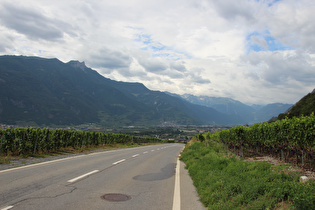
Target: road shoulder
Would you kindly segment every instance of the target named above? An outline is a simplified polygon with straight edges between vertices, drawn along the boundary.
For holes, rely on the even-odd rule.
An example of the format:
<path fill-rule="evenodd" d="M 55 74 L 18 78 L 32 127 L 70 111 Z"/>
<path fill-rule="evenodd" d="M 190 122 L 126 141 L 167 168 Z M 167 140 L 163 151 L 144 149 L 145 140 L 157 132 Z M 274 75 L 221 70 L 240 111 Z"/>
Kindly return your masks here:
<path fill-rule="evenodd" d="M 199 197 L 196 191 L 196 189 L 190 176 L 189 175 L 188 171 L 185 167 L 185 163 L 181 161 L 180 162 L 180 173 L 181 201 L 181 210 L 206 210 L 206 209 L 201 202 L 200 203 Z"/>

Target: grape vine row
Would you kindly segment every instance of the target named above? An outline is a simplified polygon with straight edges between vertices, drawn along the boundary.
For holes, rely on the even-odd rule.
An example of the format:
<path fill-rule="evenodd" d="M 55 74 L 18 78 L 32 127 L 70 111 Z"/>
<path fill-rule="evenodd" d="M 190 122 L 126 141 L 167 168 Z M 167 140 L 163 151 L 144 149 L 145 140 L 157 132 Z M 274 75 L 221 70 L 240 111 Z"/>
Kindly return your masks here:
<path fill-rule="evenodd" d="M 315 118 L 313 113 L 312 115 L 289 119 L 287 118 L 270 123 L 267 122 L 254 124 L 255 125 L 249 127 L 241 126 L 237 126 L 230 129 L 218 131 L 212 134 L 210 133 L 206 134 L 206 139 L 216 139 L 220 141 L 228 148 L 241 156 L 251 155 L 252 153 L 270 155 L 277 157 L 284 161 L 295 161 L 296 163 L 313 170 L 315 169 L 315 157 L 314 153 L 315 149 Z"/>
<path fill-rule="evenodd" d="M 15 128 L 9 129 L 0 129 L 0 155 L 11 155 L 36 154 L 44 152 L 52 152 L 60 150 L 61 148 L 70 147 L 77 148 L 102 145 L 107 145 L 119 143 L 141 143 L 162 142 L 162 140 L 156 138 L 148 137 L 141 137 L 124 134 L 107 133 L 101 132 L 78 131 L 59 129 L 55 129 L 51 130 L 47 128 Z"/>

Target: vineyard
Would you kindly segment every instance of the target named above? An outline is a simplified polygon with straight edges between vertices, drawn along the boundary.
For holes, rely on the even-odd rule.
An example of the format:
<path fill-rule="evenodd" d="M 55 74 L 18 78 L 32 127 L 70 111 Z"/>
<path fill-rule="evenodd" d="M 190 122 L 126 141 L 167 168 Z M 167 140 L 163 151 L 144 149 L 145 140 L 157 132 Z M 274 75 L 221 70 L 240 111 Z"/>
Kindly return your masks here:
<path fill-rule="evenodd" d="M 161 142 L 161 140 L 156 138 L 148 137 L 139 137 L 123 134 L 106 133 L 100 132 L 77 131 L 58 129 L 51 130 L 47 128 L 39 129 L 41 128 L 16 128 L 12 129 L 0 129 L 1 144 L 0 147 L 0 155 L 26 155 L 38 154 L 44 152 L 54 152 L 59 150 L 62 148 L 70 147 L 77 148 L 93 146 L 104 145 L 117 144 L 121 143 L 125 144 L 130 143 L 146 143 Z"/>
<path fill-rule="evenodd" d="M 315 117 L 313 113 L 312 115 L 289 119 L 287 118 L 271 123 L 266 122 L 253 125 L 249 127 L 239 126 L 226 130 L 218 131 L 212 134 L 208 132 L 205 137 L 207 139 L 215 139 L 222 142 L 226 147 L 228 149 L 232 151 L 236 154 L 242 157 L 256 155 L 270 155 L 280 159 L 286 162 L 294 162 L 298 165 L 313 170 L 315 169 Z M 199 139 L 204 137 L 199 134 Z"/>

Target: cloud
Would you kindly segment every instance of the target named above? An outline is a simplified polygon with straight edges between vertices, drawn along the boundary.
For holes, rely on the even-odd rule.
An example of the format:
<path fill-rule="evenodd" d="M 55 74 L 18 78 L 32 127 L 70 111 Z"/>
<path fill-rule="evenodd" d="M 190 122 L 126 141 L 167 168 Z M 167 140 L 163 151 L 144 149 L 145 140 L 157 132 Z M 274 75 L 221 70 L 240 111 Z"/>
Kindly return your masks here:
<path fill-rule="evenodd" d="M 312 63 L 312 58 L 306 54 L 297 52 L 292 50 L 293 51 L 289 51 L 265 52 L 251 52 L 249 56 L 244 59 L 254 66 L 252 67 L 257 69 L 257 73 L 259 76 L 259 78 L 269 83 L 274 86 L 287 84 L 288 86 L 293 81 L 302 84 L 306 86 L 310 86 L 314 85 L 315 77 L 315 67 Z"/>
<path fill-rule="evenodd" d="M 2 52 L 4 53 L 8 50 L 6 49 L 11 49 L 13 48 L 13 44 L 12 43 L 14 39 L 14 37 L 9 33 L 7 32 L 9 31 L 4 28 L 3 29 L 0 25 L 0 53 Z"/>
<path fill-rule="evenodd" d="M 0 54 L 18 54 L 57 58 L 65 62 L 72 60 L 81 60 L 108 78 L 124 81 L 141 82 L 151 89 L 176 93 L 228 97 L 248 103 L 266 103 L 281 102 L 294 103 L 308 92 L 314 89 L 315 43 L 315 12 L 315 2 L 308 0 L 290 0 L 286 1 L 272 0 L 199 0 L 152 0 L 148 1 L 134 0 L 99 1 L 93 0 L 56 0 L 52 2 L 47 0 L 38 1 L 34 0 L 2 0 L 0 7 Z"/>
<path fill-rule="evenodd" d="M 313 35 L 315 32 L 315 25 L 314 21 L 309 21 L 315 18 L 315 4 L 313 1 L 305 0 L 299 1 L 280 1 L 270 9 L 269 17 L 265 17 L 265 22 L 269 21 L 268 26 L 272 36 L 277 37 L 278 40 L 284 44 L 299 49 L 303 49 L 313 53 L 315 52 L 315 38 Z"/>
<path fill-rule="evenodd" d="M 194 76 L 193 75 L 192 80 L 195 84 L 207 84 L 211 83 L 209 79 L 202 78 L 201 76 L 197 77 L 198 76 Z"/>
<path fill-rule="evenodd" d="M 250 36 L 250 41 L 252 42 L 251 46 L 251 50 L 252 49 L 255 51 L 265 50 L 268 49 L 268 45 L 267 41 L 263 38 L 255 36 Z"/>
<path fill-rule="evenodd" d="M 293 50 L 293 48 L 289 46 L 286 46 L 283 44 L 278 40 L 270 35 L 270 31 L 266 30 L 262 32 L 256 31 L 254 32 L 249 34 L 247 37 L 248 44 L 249 50 L 260 51 L 274 51 Z"/>
<path fill-rule="evenodd" d="M 230 20 L 234 20 L 240 18 L 241 18 L 248 21 L 255 21 L 255 17 L 254 14 L 255 10 L 253 10 L 253 3 L 250 1 L 242 1 L 244 0 L 239 1 L 221 0 L 219 1 L 211 1 L 216 10 L 222 17 L 227 19 Z"/>
<path fill-rule="evenodd" d="M 95 52 L 91 52 L 88 59 L 91 64 L 93 67 L 98 68 L 104 68 L 112 70 L 124 68 L 129 68 L 130 64 L 131 64 L 132 60 L 128 53 L 123 53 L 125 52 L 113 50 L 106 48 L 102 48 Z"/>
<path fill-rule="evenodd" d="M 141 65 L 149 72 L 157 73 L 161 73 L 167 69 L 167 65 L 162 59 L 154 57 L 150 58 L 141 58 L 138 60 L 140 65 Z"/>
<path fill-rule="evenodd" d="M 75 33 L 70 29 L 72 28 L 70 24 L 54 18 L 50 18 L 44 15 L 42 12 L 35 10 L 31 7 L 19 6 L 19 4 L 9 4 L 5 3 L 1 6 L 1 10 L 0 16 L 2 24 L 9 28 L 14 30 L 19 33 L 25 35 L 31 39 L 36 39 L 38 38 L 46 40 L 54 40 L 63 38 L 64 33 L 68 33 L 75 37 Z"/>
<path fill-rule="evenodd" d="M 174 62 L 170 62 L 170 68 L 181 72 L 186 72 L 187 70 L 185 64 L 185 62 L 183 61 L 172 61 Z"/>
<path fill-rule="evenodd" d="M 151 53 L 153 57 L 163 57 L 169 60 L 180 60 L 186 58 L 192 58 L 190 57 L 192 56 L 187 53 L 178 51 L 174 48 L 165 45 L 160 42 L 153 40 L 152 36 L 150 35 L 141 33 L 139 34 L 135 34 L 136 38 L 134 40 L 142 44 L 141 49 L 147 51 Z M 141 31 L 143 30 L 139 29 L 135 31 L 138 32 L 143 32 Z"/>

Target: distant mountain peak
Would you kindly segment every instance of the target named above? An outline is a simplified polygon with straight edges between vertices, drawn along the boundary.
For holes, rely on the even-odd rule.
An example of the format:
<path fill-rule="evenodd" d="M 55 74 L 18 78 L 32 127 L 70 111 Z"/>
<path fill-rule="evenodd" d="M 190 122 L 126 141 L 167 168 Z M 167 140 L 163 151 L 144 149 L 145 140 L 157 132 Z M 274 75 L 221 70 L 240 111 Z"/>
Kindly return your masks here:
<path fill-rule="evenodd" d="M 87 68 L 84 61 L 81 62 L 76 60 L 71 60 L 73 61 L 70 61 L 67 63 L 76 68 L 79 68 L 83 70 Z"/>

